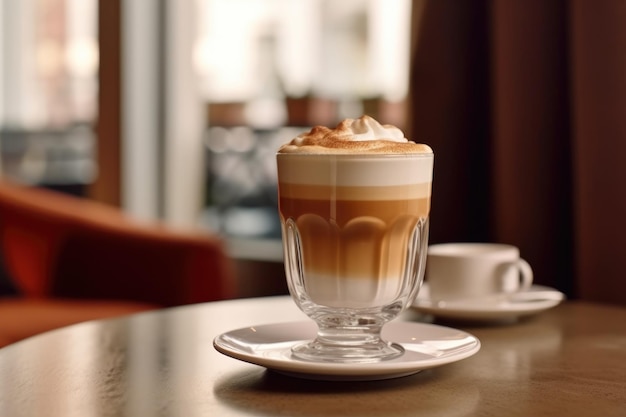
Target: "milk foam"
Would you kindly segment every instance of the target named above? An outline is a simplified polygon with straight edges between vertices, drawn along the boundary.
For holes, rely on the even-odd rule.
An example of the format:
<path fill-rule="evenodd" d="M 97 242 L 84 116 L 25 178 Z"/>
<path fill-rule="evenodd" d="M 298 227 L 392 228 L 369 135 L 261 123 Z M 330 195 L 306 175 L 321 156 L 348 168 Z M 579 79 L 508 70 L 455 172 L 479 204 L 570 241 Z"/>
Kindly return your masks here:
<path fill-rule="evenodd" d="M 399 185 L 430 184 L 432 180 L 433 164 L 433 154 L 407 155 L 365 155 L 361 156 L 353 155 L 326 155 L 292 154 L 278 154 L 277 158 L 278 176 L 280 182 L 291 184 L 304 185 L 351 186 L 372 187 L 385 187 Z M 422 195 L 416 195 L 417 198 L 430 196 L 430 186 L 423 187 L 426 192 Z"/>
<path fill-rule="evenodd" d="M 368 115 L 360 118 L 343 120 L 335 129 L 318 126 L 294 139 L 280 148 L 277 157 L 279 182 L 302 185 L 383 187 L 422 184 L 429 185 L 422 188 L 427 191 L 415 197 L 429 197 L 433 168 L 433 154 L 430 146 L 408 141 L 397 127 L 389 125 L 382 125 Z"/>
<path fill-rule="evenodd" d="M 329 154 L 366 154 L 370 153 L 377 154 L 431 154 L 432 150 L 428 145 L 416 143 L 408 140 L 400 129 L 391 125 L 382 125 L 370 116 L 364 115 L 357 119 L 345 119 L 334 129 L 322 126 L 315 126 L 310 132 L 301 134 L 280 148 L 278 153 Z"/>

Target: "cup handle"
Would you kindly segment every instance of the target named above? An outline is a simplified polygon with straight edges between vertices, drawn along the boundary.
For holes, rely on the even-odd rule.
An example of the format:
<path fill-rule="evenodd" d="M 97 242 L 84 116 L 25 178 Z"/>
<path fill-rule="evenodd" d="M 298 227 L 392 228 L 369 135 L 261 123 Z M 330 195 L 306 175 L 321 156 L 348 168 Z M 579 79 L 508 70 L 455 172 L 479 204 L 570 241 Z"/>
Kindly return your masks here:
<path fill-rule="evenodd" d="M 516 261 L 502 263 L 499 267 L 500 273 L 500 277 L 504 280 L 506 273 L 514 269 L 518 271 L 519 279 L 514 288 L 507 288 L 509 283 L 502 281 L 500 284 L 505 293 L 514 293 L 524 291 L 529 289 L 533 281 L 533 272 L 531 267 L 527 261 L 521 258 Z"/>
<path fill-rule="evenodd" d="M 517 266 L 519 269 L 521 277 L 520 285 L 518 291 L 523 291 L 529 289 L 532 284 L 533 280 L 533 272 L 531 267 L 527 261 L 521 258 L 517 262 Z"/>

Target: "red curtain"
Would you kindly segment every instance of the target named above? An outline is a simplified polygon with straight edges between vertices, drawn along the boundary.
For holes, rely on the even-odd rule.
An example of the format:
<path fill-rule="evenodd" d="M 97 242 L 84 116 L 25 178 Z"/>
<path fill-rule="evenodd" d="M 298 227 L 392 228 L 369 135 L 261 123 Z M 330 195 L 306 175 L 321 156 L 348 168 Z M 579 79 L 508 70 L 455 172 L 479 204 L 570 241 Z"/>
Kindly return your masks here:
<path fill-rule="evenodd" d="M 560 289 L 572 298 L 626 304 L 626 2 L 619 0 L 561 0 L 489 1 L 425 0 L 414 4 L 409 130 L 413 139 L 430 144 L 436 154 L 431 219 L 431 243 L 451 241 L 490 241 L 516 244 L 534 269 L 536 282 Z"/>

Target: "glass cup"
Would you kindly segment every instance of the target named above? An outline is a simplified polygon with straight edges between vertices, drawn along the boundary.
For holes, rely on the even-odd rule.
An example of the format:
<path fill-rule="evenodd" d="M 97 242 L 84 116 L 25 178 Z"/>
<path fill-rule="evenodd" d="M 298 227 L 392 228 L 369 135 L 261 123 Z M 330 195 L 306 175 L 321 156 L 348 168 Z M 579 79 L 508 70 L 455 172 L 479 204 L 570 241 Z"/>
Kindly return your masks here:
<path fill-rule="evenodd" d="M 402 346 L 381 339 L 383 325 L 396 317 L 412 302 L 422 283 L 426 259 L 433 162 L 433 153 L 409 154 L 351 154 L 347 155 L 321 154 L 277 153 L 279 204 L 287 280 L 290 293 L 295 302 L 318 326 L 317 338 L 294 347 L 291 354 L 298 359 L 329 362 L 374 362 L 397 357 L 403 353 Z"/>

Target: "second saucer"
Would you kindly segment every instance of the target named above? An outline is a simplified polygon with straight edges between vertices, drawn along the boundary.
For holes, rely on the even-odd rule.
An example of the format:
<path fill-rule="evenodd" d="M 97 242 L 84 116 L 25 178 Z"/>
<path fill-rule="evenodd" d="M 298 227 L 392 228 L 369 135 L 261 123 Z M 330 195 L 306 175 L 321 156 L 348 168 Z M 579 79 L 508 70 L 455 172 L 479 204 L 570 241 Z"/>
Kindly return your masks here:
<path fill-rule="evenodd" d="M 447 300 L 433 300 L 430 296 L 428 284 L 424 283 L 411 308 L 419 312 L 432 315 L 436 317 L 457 320 L 486 321 L 496 321 L 509 320 L 538 313 L 557 306 L 565 299 L 565 295 L 559 291 L 549 287 L 537 285 L 531 285 L 529 289 L 506 296 L 498 296 L 475 299 L 446 301 Z"/>

